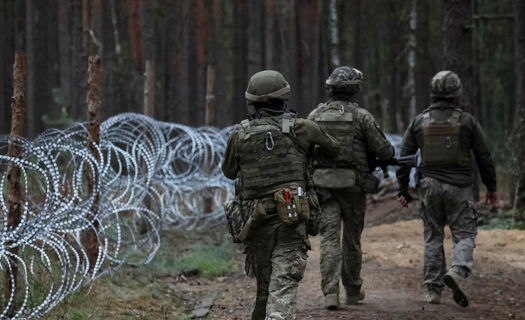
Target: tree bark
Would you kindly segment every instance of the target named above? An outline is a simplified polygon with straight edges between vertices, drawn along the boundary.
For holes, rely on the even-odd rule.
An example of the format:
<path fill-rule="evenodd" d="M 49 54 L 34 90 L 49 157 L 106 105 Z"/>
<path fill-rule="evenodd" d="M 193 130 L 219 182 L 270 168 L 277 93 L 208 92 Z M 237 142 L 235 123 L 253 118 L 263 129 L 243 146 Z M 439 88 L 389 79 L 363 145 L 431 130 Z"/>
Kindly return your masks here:
<path fill-rule="evenodd" d="M 231 110 L 233 104 L 226 101 L 225 87 L 226 82 L 225 49 L 223 43 L 223 26 L 224 16 L 226 13 L 224 9 L 224 2 L 220 0 L 213 0 L 213 37 L 214 57 L 216 73 L 216 78 L 214 90 L 215 94 L 215 99 L 218 112 L 221 116 L 216 118 L 216 126 L 223 128 L 228 126 L 234 124 L 233 119 L 232 112 L 238 111 L 238 109 Z"/>
<path fill-rule="evenodd" d="M 28 71 L 27 76 L 27 133 L 28 137 L 33 138 L 39 133 L 43 131 L 44 127 L 40 117 L 44 114 L 49 111 L 51 93 L 48 76 L 48 65 L 47 48 L 48 42 L 46 29 L 47 17 L 47 2 L 36 0 L 28 0 L 26 6 L 26 18 L 27 56 Z"/>
<path fill-rule="evenodd" d="M 90 26 L 89 28 L 90 6 L 90 0 L 83 0 L 82 9 L 82 43 L 83 53 L 86 57 L 87 56 L 89 48 L 88 49 L 89 42 L 90 32 L 89 34 Z"/>
<path fill-rule="evenodd" d="M 265 69 L 275 69 L 274 65 L 275 43 L 275 5 L 273 0 L 266 0 L 265 3 L 265 38 L 264 47 L 265 57 L 264 61 Z"/>
<path fill-rule="evenodd" d="M 116 63 L 116 45 L 114 25 L 112 21 L 112 11 L 111 2 L 107 0 L 101 0 L 100 5 L 100 16 L 99 20 L 101 33 L 99 35 L 99 40 L 102 44 L 99 54 L 106 67 L 102 75 L 101 102 L 101 113 L 102 119 L 106 119 L 117 113 L 114 104 L 115 76 L 114 68 Z"/>
<path fill-rule="evenodd" d="M 524 121 L 525 113 L 525 2 L 520 0 L 514 0 L 514 7 L 515 21 L 514 25 L 515 43 L 515 59 L 516 81 L 516 102 L 514 122 L 514 126 L 517 127 L 520 121 Z M 514 184 L 520 183 L 516 188 L 517 192 L 513 197 L 517 195 L 516 206 L 520 212 L 525 213 L 525 175 L 523 174 L 515 179 Z M 525 147 L 522 146 L 521 153 L 521 162 L 525 161 Z M 521 126 L 523 127 L 523 122 Z"/>
<path fill-rule="evenodd" d="M 263 0 L 251 0 L 249 3 L 249 8 L 248 51 L 248 72 L 250 76 L 264 69 L 264 59 L 265 55 L 264 46 L 265 41 L 264 34 L 265 36 L 264 27 L 264 13 Z"/>
<path fill-rule="evenodd" d="M 443 63 L 443 69 L 453 71 L 460 77 L 463 88 L 463 92 L 459 99 L 459 105 L 467 112 L 473 112 L 472 104 L 473 96 L 473 68 L 471 64 L 472 48 L 472 23 L 471 0 L 445 0 L 443 34 L 443 44 L 444 48 Z"/>
<path fill-rule="evenodd" d="M 196 0 L 196 32 L 195 51 L 197 67 L 196 70 L 196 95 L 197 121 L 193 124 L 196 126 L 200 126 L 205 123 L 206 91 L 206 78 L 207 58 L 208 30 L 207 9 L 204 0 Z"/>
<path fill-rule="evenodd" d="M 208 64 L 207 68 L 206 91 L 205 124 L 203 124 L 207 127 L 214 127 L 216 124 L 216 108 L 214 92 L 216 71 L 214 66 Z M 211 147 L 207 147 L 207 157 L 204 166 L 204 170 L 208 176 L 211 172 L 211 154 L 212 150 Z M 203 212 L 207 213 L 212 211 L 213 199 L 206 196 L 204 199 Z"/>
<path fill-rule="evenodd" d="M 8 120 L 9 118 L 7 114 L 7 103 L 6 96 L 4 93 L 4 83 L 6 71 L 5 63 L 6 61 L 5 56 L 5 52 L 1 51 L 0 54 L 0 135 L 4 134 L 4 130 L 6 130 L 9 125 Z M 7 28 L 4 16 L 5 14 L 5 3 L 0 3 L 0 48 L 7 48 Z"/>
<path fill-rule="evenodd" d="M 331 0 L 329 7 L 329 16 L 330 18 L 329 22 L 330 28 L 330 40 L 331 66 L 331 70 L 340 66 L 339 45 L 338 23 L 337 6 L 337 0 Z"/>
<path fill-rule="evenodd" d="M 143 58 L 142 35 L 142 31 L 140 7 L 140 0 L 131 0 L 131 5 L 130 26 L 131 36 L 132 58 L 133 64 L 136 70 L 140 72 L 143 70 Z"/>
<path fill-rule="evenodd" d="M 71 29 L 71 5 L 69 0 L 59 0 L 58 7 L 59 29 L 59 46 L 60 68 L 60 81 L 62 100 L 62 106 L 70 110 L 73 105 L 72 96 L 71 49 L 72 43 L 69 30 Z"/>
<path fill-rule="evenodd" d="M 152 60 L 146 60 L 146 77 L 144 89 L 144 114 L 152 118 L 154 118 L 155 111 L 154 107 L 154 103 L 155 95 L 154 96 L 155 88 L 155 62 Z"/>
<path fill-rule="evenodd" d="M 246 117 L 246 107 L 245 91 L 247 87 L 248 75 L 248 65 L 247 61 L 248 47 L 247 28 L 248 30 L 248 18 L 245 12 L 247 9 L 247 0 L 235 0 L 234 11 L 234 95 L 232 103 L 232 110 L 233 120 L 236 124 Z"/>
<path fill-rule="evenodd" d="M 18 51 L 15 56 L 14 72 L 13 76 L 14 80 L 14 92 L 11 107 L 12 111 L 11 134 L 11 139 L 15 139 L 23 135 L 26 106 L 25 92 L 26 88 L 26 54 Z M 8 230 L 13 230 L 20 224 L 22 215 L 21 196 L 22 198 L 20 181 L 21 173 L 21 168 L 10 162 L 8 169 L 8 184 L 9 188 L 8 195 L 8 201 L 7 226 Z M 18 265 L 14 259 L 11 265 L 11 272 L 9 272 L 9 268 L 5 268 L 5 297 L 7 302 L 14 297 L 17 284 Z M 21 159 L 22 155 L 22 147 L 13 141 L 10 140 L 8 152 L 9 157 Z M 14 247 L 7 250 L 14 255 L 18 255 L 18 247 Z M 15 303 L 11 301 L 11 311 L 15 307 Z"/>
<path fill-rule="evenodd" d="M 319 53 L 318 46 L 320 42 L 319 38 L 320 0 L 299 0 L 295 2 L 298 21 L 298 37 L 299 41 L 298 54 L 298 71 L 299 81 L 295 86 L 297 89 L 292 92 L 294 104 L 294 108 L 298 111 L 300 115 L 306 116 L 320 100 L 318 93 L 319 91 L 317 86 L 319 74 L 319 70 L 318 66 L 319 60 Z M 291 83 L 292 88 L 295 85 Z"/>
<path fill-rule="evenodd" d="M 416 35 L 416 75 L 415 87 L 416 103 L 416 113 L 420 113 L 430 105 L 430 93 L 429 89 L 431 77 L 431 69 L 432 64 L 430 60 L 429 43 L 429 22 L 428 1 L 424 0 L 417 0 L 416 5 L 417 23 L 415 35 Z"/>
<path fill-rule="evenodd" d="M 417 110 L 416 103 L 416 90 L 415 86 L 416 80 L 416 52 L 417 48 L 416 41 L 417 24 L 418 20 L 417 13 L 417 4 L 418 0 L 412 0 L 412 8 L 410 16 L 410 30 L 408 44 L 408 74 L 406 88 L 405 92 L 406 92 L 408 97 L 409 105 L 408 119 L 413 119 L 416 115 Z"/>
<path fill-rule="evenodd" d="M 88 148 L 98 162 L 100 155 L 96 147 L 100 142 L 100 107 L 101 103 L 100 98 L 100 88 L 102 68 L 101 61 L 98 56 L 89 56 L 88 78 L 87 83 L 88 90 L 87 99 L 87 127 L 90 138 L 88 141 Z M 90 218 L 93 227 L 84 232 L 83 245 L 86 250 L 89 262 L 90 270 L 95 273 L 96 264 L 99 254 L 99 241 L 97 237 L 97 233 L 99 228 L 99 221 L 95 218 L 98 212 L 99 198 L 98 190 L 94 190 L 96 181 L 95 172 L 88 170 L 87 176 L 88 190 L 91 193 L 97 192 L 91 211 L 92 215 Z"/>
<path fill-rule="evenodd" d="M 71 85 L 71 100 L 73 108 L 71 113 L 74 118 L 80 119 L 85 109 L 86 99 L 86 83 L 85 85 L 87 58 L 83 51 L 83 43 L 82 45 L 83 37 L 83 13 L 82 0 L 71 0 L 72 6 L 72 11 L 69 16 L 73 19 L 71 29 L 72 37 L 71 68 L 72 72 Z"/>

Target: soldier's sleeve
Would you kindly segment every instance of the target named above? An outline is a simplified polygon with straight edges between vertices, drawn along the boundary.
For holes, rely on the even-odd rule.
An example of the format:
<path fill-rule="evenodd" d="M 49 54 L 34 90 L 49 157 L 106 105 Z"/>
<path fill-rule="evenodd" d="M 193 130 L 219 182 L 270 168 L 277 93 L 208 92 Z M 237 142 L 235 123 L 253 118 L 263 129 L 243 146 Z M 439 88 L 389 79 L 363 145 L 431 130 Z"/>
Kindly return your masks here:
<path fill-rule="evenodd" d="M 376 157 L 382 160 L 388 160 L 394 156 L 394 149 L 390 142 L 386 138 L 371 114 L 367 113 L 363 115 L 361 123 L 364 135 L 365 140 L 367 144 L 367 148 L 375 153 Z"/>
<path fill-rule="evenodd" d="M 327 158 L 335 158 L 339 153 L 340 145 L 338 141 L 323 130 L 318 126 L 315 122 L 303 119 L 297 119 L 298 126 L 296 130 L 296 135 L 299 140 L 304 143 L 303 147 L 307 150 L 309 149 L 310 145 L 319 145 L 322 150 L 323 156 Z"/>
<path fill-rule="evenodd" d="M 416 154 L 419 147 L 417 144 L 413 130 L 415 120 L 412 120 L 404 135 L 402 143 L 400 156 L 406 156 Z M 403 190 L 404 189 L 408 189 L 409 185 L 411 168 L 407 167 L 399 167 L 396 173 L 396 177 L 398 180 L 399 189 Z"/>
<path fill-rule="evenodd" d="M 235 180 L 240 169 L 239 165 L 236 158 L 236 153 L 237 145 L 236 147 L 237 137 L 237 132 L 233 131 L 230 135 L 227 144 L 221 166 L 224 174 L 226 177 L 232 180 Z"/>
<path fill-rule="evenodd" d="M 473 126 L 472 146 L 471 146 L 474 153 L 481 177 L 483 183 L 487 188 L 488 191 L 493 192 L 497 191 L 497 187 L 496 174 L 495 166 L 489 150 L 486 143 L 483 130 L 476 120 Z"/>

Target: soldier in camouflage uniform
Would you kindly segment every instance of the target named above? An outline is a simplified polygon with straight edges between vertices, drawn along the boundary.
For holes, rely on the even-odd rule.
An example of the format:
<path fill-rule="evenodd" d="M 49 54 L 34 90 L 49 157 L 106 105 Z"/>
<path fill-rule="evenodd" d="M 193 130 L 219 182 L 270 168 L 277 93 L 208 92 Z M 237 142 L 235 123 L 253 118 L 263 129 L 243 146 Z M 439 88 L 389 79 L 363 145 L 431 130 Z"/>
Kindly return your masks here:
<path fill-rule="evenodd" d="M 307 252 L 310 248 L 305 222 L 292 226 L 284 225 L 280 219 L 274 199 L 274 193 L 285 188 L 296 187 L 307 188 L 307 164 L 309 157 L 308 149 L 314 145 L 321 146 L 326 157 L 333 158 L 339 153 L 339 143 L 311 121 L 298 118 L 294 111 L 288 109 L 284 101 L 289 99 L 290 87 L 282 75 L 275 71 L 268 70 L 257 73 L 251 77 L 246 93 L 248 104 L 254 106 L 255 112 L 235 127 L 229 138 L 222 163 L 222 168 L 225 176 L 231 179 L 237 179 L 243 210 L 255 200 L 264 207 L 265 214 L 253 236 L 245 242 L 246 264 L 245 268 L 248 276 L 255 277 L 257 282 L 257 295 L 251 315 L 251 319 L 296 319 L 297 297 L 298 282 L 302 279 L 306 266 Z"/>
<path fill-rule="evenodd" d="M 339 156 L 332 160 L 321 161 L 313 172 L 313 180 L 316 187 L 325 189 L 329 195 L 328 199 L 323 200 L 322 220 L 320 230 L 322 238 L 321 243 L 321 257 L 322 289 L 325 296 L 325 307 L 332 310 L 339 308 L 339 281 L 342 274 L 342 282 L 346 292 L 346 304 L 354 305 L 366 295 L 361 287 L 363 282 L 360 276 L 362 257 L 360 237 L 363 229 L 366 206 L 366 195 L 363 190 L 365 180 L 371 178 L 367 158 L 367 151 L 373 151 L 380 160 L 389 160 L 394 154 L 394 149 L 379 128 L 372 115 L 364 109 L 360 108 L 353 96 L 360 91 L 363 77 L 359 70 L 348 67 L 340 67 L 335 69 L 326 82 L 326 87 L 331 97 L 327 102 L 319 104 L 308 117 L 340 142 L 341 148 Z M 341 220 L 343 224 L 343 243 L 341 251 Z"/>
<path fill-rule="evenodd" d="M 482 128 L 472 115 L 461 110 L 456 103 L 463 89 L 459 77 L 451 71 L 441 71 L 435 75 L 431 82 L 431 92 L 433 99 L 432 105 L 411 122 L 404 136 L 402 145 L 401 156 L 414 154 L 420 149 L 422 158 L 420 169 L 421 178 L 419 189 L 421 204 L 420 212 L 424 225 L 424 282 L 429 290 L 424 300 L 430 303 L 439 304 L 441 299 L 441 293 L 446 285 L 453 290 L 453 299 L 461 306 L 468 307 L 468 301 L 463 288 L 464 279 L 470 274 L 473 263 L 473 252 L 477 230 L 477 215 L 473 189 L 471 149 L 481 173 L 482 182 L 487 186 L 486 202 L 492 209 L 498 200 L 495 168 L 491 156 L 484 139 Z M 410 168 L 398 168 L 397 175 L 400 191 L 398 200 L 406 207 L 412 198 L 408 193 Z M 448 224 L 452 233 L 453 247 L 451 267 L 447 273 L 443 245 L 445 224 Z"/>

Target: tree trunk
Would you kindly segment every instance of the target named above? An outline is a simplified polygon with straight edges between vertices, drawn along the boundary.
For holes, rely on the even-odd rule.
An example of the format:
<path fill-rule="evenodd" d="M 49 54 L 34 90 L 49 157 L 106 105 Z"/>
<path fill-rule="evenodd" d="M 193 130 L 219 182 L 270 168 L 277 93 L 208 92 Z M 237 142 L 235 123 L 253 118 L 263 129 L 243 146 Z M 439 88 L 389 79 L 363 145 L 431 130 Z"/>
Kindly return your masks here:
<path fill-rule="evenodd" d="M 4 130 L 6 130 L 9 126 L 7 110 L 7 101 L 6 96 L 4 93 L 4 81 L 6 78 L 6 66 L 5 68 L 6 60 L 6 55 L 4 51 L 0 52 L 0 135 L 5 134 Z M 0 5 L 0 48 L 7 48 L 7 28 L 6 23 L 4 18 L 5 12 L 5 3 L 1 2 Z"/>
<path fill-rule="evenodd" d="M 88 148 L 97 161 L 101 159 L 96 147 L 100 142 L 100 86 L 102 69 L 101 62 L 98 56 L 90 56 L 89 60 L 88 79 L 87 83 L 88 87 L 87 102 L 87 128 L 90 138 L 88 141 Z M 92 221 L 92 227 L 86 231 L 82 242 L 87 254 L 89 262 L 90 270 L 95 274 L 96 263 L 99 255 L 99 241 L 97 237 L 97 233 L 99 228 L 99 221 L 95 218 L 98 212 L 99 198 L 98 190 L 94 190 L 97 177 L 95 177 L 96 172 L 88 170 L 87 177 L 88 189 L 90 193 L 96 192 L 94 203 L 91 209 L 92 216 L 88 218 Z"/>
<path fill-rule="evenodd" d="M 72 45 L 70 33 L 71 25 L 71 5 L 69 0 L 59 0 L 58 7 L 59 29 L 59 46 L 60 68 L 60 80 L 62 100 L 62 106 L 70 110 L 73 105 L 72 96 L 72 83 L 71 60 L 71 49 Z"/>
<path fill-rule="evenodd" d="M 265 41 L 264 22 L 264 11 L 263 0 L 251 0 L 249 3 L 249 8 L 248 51 L 248 72 L 250 76 L 264 69 L 264 59 L 265 55 L 264 46 Z"/>
<path fill-rule="evenodd" d="M 26 5 L 26 12 L 27 62 L 28 66 L 27 81 L 27 134 L 30 138 L 34 138 L 39 133 L 43 131 L 44 127 L 40 117 L 49 110 L 50 102 L 50 94 L 51 88 L 49 87 L 47 49 L 48 42 L 46 29 L 47 17 L 47 2 L 36 0 L 29 0 Z"/>
<path fill-rule="evenodd" d="M 248 65 L 247 61 L 248 47 L 248 40 L 246 31 L 248 28 L 248 17 L 244 14 L 247 9 L 248 4 L 246 0 L 235 0 L 234 11 L 234 72 L 234 96 L 232 100 L 232 109 L 231 113 L 233 122 L 237 123 L 246 118 L 246 105 L 245 92 L 247 87 L 248 75 Z"/>
<path fill-rule="evenodd" d="M 329 19 L 330 33 L 330 40 L 331 66 L 331 70 L 340 66 L 339 47 L 338 23 L 337 8 L 337 0 L 331 0 L 329 7 L 329 13 L 330 21 Z"/>
<path fill-rule="evenodd" d="M 86 97 L 86 85 L 85 85 L 87 58 L 84 54 L 82 40 L 83 42 L 83 13 L 82 0 L 71 0 L 72 6 L 72 11 L 69 16 L 74 20 L 70 29 L 72 34 L 71 71 L 72 69 L 71 88 L 71 100 L 73 108 L 71 113 L 74 118 L 81 119 L 84 109 L 85 111 Z"/>
<path fill-rule="evenodd" d="M 132 58 L 133 64 L 136 70 L 140 72 L 143 68 L 143 62 L 142 31 L 140 8 L 140 0 L 131 0 L 130 30 L 131 38 L 131 44 Z"/>
<path fill-rule="evenodd" d="M 298 38 L 300 44 L 298 50 L 299 57 L 298 61 L 299 77 L 299 83 L 295 84 L 296 90 L 292 94 L 294 98 L 294 108 L 298 111 L 300 115 L 305 117 L 320 101 L 318 84 L 319 70 L 318 66 L 319 60 L 319 53 L 318 46 L 320 42 L 319 38 L 320 0 L 299 0 L 295 2 L 298 21 Z M 295 86 L 292 82 L 291 87 Z"/>
<path fill-rule="evenodd" d="M 521 0 L 514 0 L 514 7 L 515 21 L 514 25 L 515 43 L 515 49 L 516 91 L 516 102 L 514 124 L 515 128 L 524 119 L 525 115 L 525 2 Z M 514 184 L 518 183 L 520 184 L 517 188 L 517 193 L 516 206 L 520 212 L 525 213 L 525 175 L 522 171 L 521 175 L 515 179 Z M 522 144 L 521 161 L 525 161 L 525 148 Z M 513 199 L 516 195 L 515 193 L 512 197 Z"/>
<path fill-rule="evenodd" d="M 90 8 L 90 0 L 83 0 L 82 9 L 82 44 L 83 52 L 84 56 L 87 56 L 89 48 L 88 49 L 90 33 L 89 32 L 90 28 L 89 24 Z"/>
<path fill-rule="evenodd" d="M 417 50 L 415 51 L 416 67 L 415 93 L 416 97 L 416 113 L 420 113 L 430 105 L 430 93 L 429 89 L 431 77 L 431 68 L 432 64 L 430 60 L 429 43 L 429 22 L 428 1 L 424 0 L 416 0 L 416 7 L 417 23 L 415 35 L 416 35 L 416 46 Z"/>
<path fill-rule="evenodd" d="M 196 32 L 195 51 L 197 67 L 196 70 L 196 95 L 197 121 L 193 124 L 196 126 L 200 126 L 205 123 L 206 91 L 206 79 L 207 57 L 208 32 L 207 9 L 204 0 L 196 0 Z"/>
<path fill-rule="evenodd" d="M 418 0 L 412 0 L 412 8 L 410 16 L 410 30 L 408 44 L 408 75 L 405 93 L 407 94 L 409 105 L 408 119 L 413 119 L 416 115 L 417 110 L 416 103 L 417 103 L 416 96 L 415 80 L 416 76 L 416 52 L 417 48 L 416 41 L 417 24 L 418 20 L 417 13 L 417 4 Z"/>
<path fill-rule="evenodd" d="M 471 64 L 472 46 L 471 42 L 472 38 L 472 23 L 471 0 L 445 0 L 443 34 L 443 44 L 444 48 L 443 65 L 443 70 L 450 70 L 456 73 L 460 77 L 463 88 L 463 92 L 459 100 L 459 105 L 467 112 L 475 111 L 472 108 L 473 92 L 472 88 L 473 74 L 473 68 Z"/>
<path fill-rule="evenodd" d="M 182 23 L 183 15 L 181 3 L 170 2 L 167 7 L 165 34 L 165 45 L 164 49 L 165 55 L 164 65 L 165 65 L 164 90 L 164 95 L 166 103 L 164 108 L 159 108 L 157 114 L 157 118 L 166 121 L 170 121 L 187 124 L 189 123 L 189 117 L 188 108 L 181 110 L 178 109 L 184 94 L 188 94 L 183 89 L 188 89 L 188 85 L 182 77 L 182 64 L 184 57 L 182 54 Z"/>
<path fill-rule="evenodd" d="M 155 97 L 154 93 L 155 85 L 155 64 L 153 60 L 146 60 L 146 77 L 144 89 L 144 114 L 154 119 L 154 101 Z"/>
<path fill-rule="evenodd" d="M 99 35 L 99 40 L 102 44 L 100 51 L 101 60 L 104 64 L 106 66 L 102 75 L 101 100 L 101 111 L 102 119 L 106 119 L 117 113 L 114 105 L 115 75 L 114 69 L 116 62 L 116 55 L 115 34 L 114 25 L 112 21 L 112 13 L 111 2 L 106 0 L 101 0 L 99 8 L 100 8 L 99 19 L 101 32 Z"/>
<path fill-rule="evenodd" d="M 26 54 L 18 51 L 15 56 L 15 60 L 13 77 L 14 81 L 14 92 L 11 107 L 12 112 L 11 133 L 12 140 L 23 135 L 26 109 L 26 101 L 25 97 L 26 85 Z M 20 181 L 21 173 L 21 168 L 10 162 L 8 169 L 8 191 L 8 203 L 7 226 L 9 230 L 13 230 L 20 224 L 22 216 L 21 197 L 22 198 Z M 14 259 L 11 265 L 11 271 L 5 267 L 5 295 L 6 301 L 11 302 L 11 310 L 7 313 L 12 314 L 16 303 L 9 301 L 15 298 L 17 282 L 18 265 Z M 22 159 L 22 148 L 14 142 L 9 142 L 8 157 Z M 18 247 L 14 247 L 7 250 L 14 255 L 18 255 Z"/>
<path fill-rule="evenodd" d="M 231 113 L 237 111 L 239 109 L 231 110 L 232 104 L 227 102 L 225 92 L 226 82 L 226 78 L 225 74 L 226 70 L 225 61 L 225 52 L 223 42 L 223 23 L 225 11 L 223 6 L 224 2 L 220 0 L 213 0 L 213 36 L 211 37 L 214 49 L 214 57 L 216 73 L 216 79 L 214 88 L 215 96 L 215 101 L 220 117 L 216 117 L 216 125 L 221 128 L 234 124 L 233 117 Z"/>
<path fill-rule="evenodd" d="M 265 0 L 265 40 L 264 45 L 265 59 L 264 61 L 265 69 L 275 69 L 274 65 L 275 43 L 275 3 L 271 0 Z"/>

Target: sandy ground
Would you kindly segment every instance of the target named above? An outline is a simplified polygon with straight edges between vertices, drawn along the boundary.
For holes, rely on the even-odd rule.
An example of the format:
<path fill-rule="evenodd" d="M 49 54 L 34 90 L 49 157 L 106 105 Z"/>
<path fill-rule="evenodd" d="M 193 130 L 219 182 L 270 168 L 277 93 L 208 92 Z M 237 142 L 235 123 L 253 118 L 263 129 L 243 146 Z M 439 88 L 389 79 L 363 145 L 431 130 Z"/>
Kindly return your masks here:
<path fill-rule="evenodd" d="M 456 305 L 448 288 L 442 295 L 442 305 L 430 305 L 423 301 L 426 290 L 422 283 L 423 253 L 423 236 L 422 223 L 417 214 L 417 206 L 402 210 L 393 200 L 369 205 L 362 241 L 364 253 L 362 275 L 367 298 L 358 306 L 342 306 L 338 311 L 330 311 L 323 309 L 323 297 L 320 288 L 321 277 L 319 270 L 319 237 L 311 238 L 312 249 L 309 253 L 307 270 L 299 288 L 298 303 L 298 319 L 479 319 L 525 319 L 525 231 L 479 230 L 475 252 L 475 263 L 473 272 L 467 281 L 467 289 L 470 305 L 467 309 Z M 210 281 L 204 285 L 180 287 L 183 291 L 192 292 L 193 298 L 211 296 L 215 297 L 214 305 L 207 319 L 249 319 L 250 308 L 255 292 L 255 280 L 243 276 L 239 271 L 224 278 Z M 446 255 L 450 258 L 452 243 L 449 231 L 446 237 Z M 344 302 L 344 291 L 341 287 L 341 301 Z"/>

